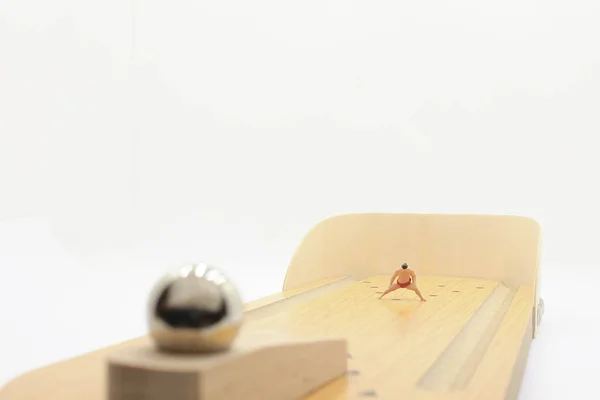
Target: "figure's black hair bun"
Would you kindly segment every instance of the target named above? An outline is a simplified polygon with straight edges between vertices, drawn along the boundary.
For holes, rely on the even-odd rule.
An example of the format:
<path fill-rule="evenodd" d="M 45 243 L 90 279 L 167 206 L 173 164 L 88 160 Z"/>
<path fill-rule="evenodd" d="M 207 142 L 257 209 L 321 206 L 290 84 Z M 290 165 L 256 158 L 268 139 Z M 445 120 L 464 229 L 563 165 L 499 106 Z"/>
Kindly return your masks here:
<path fill-rule="evenodd" d="M 408 264 L 406 263 L 405 262 L 402 266 L 403 269 L 407 269 L 408 268 Z"/>

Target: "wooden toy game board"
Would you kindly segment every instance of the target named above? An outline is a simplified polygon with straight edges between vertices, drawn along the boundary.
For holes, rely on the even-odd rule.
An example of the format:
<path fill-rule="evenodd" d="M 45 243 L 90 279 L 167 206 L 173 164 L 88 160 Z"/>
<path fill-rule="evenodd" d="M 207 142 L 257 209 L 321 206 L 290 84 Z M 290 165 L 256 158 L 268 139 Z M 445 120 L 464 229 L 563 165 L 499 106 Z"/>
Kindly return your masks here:
<path fill-rule="evenodd" d="M 260 394 L 266 399 L 399 399 L 424 400 L 513 399 L 517 397 L 531 341 L 535 337 L 543 310 L 538 288 L 540 229 L 536 222 L 523 217 L 483 215 L 354 214 L 337 216 L 323 221 L 308 233 L 291 259 L 282 292 L 246 304 L 241 340 L 248 336 L 283 337 L 287 339 L 319 343 L 319 338 L 335 337 L 344 339 L 344 347 L 306 348 L 305 356 L 278 350 L 253 359 L 254 370 L 263 365 L 283 366 L 267 378 L 257 373 L 255 380 L 274 389 Z M 0 392 L 0 400 L 100 400 L 109 399 L 107 357 L 118 352 L 149 344 L 149 337 L 142 337 L 32 371 L 8 383 Z M 380 293 L 388 287 L 391 275 L 404 261 L 417 271 L 419 287 L 427 301 L 422 303 L 413 292 L 400 289 L 379 300 Z M 316 378 L 318 366 L 327 365 L 329 356 L 336 357 L 328 371 L 337 371 L 326 382 L 308 379 L 311 371 Z M 299 385 L 292 394 L 285 387 L 290 378 L 282 371 L 297 368 Z M 238 366 L 235 358 L 219 373 L 223 380 Z M 188 398 L 260 398 L 249 390 L 242 396 L 209 397 L 193 396 Z M 162 395 L 131 396 L 136 399 L 170 398 L 167 391 Z M 238 376 L 239 385 L 247 384 Z"/>

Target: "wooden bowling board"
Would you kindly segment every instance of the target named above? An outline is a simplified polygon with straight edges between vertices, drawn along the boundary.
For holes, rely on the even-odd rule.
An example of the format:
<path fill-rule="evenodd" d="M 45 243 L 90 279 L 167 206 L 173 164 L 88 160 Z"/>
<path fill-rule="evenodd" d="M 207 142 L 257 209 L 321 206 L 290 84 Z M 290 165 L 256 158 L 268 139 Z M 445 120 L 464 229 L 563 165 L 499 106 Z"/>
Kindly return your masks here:
<path fill-rule="evenodd" d="M 346 345 L 344 372 L 306 391 L 302 399 L 412 399 L 417 400 L 516 399 L 531 343 L 535 337 L 543 308 L 539 300 L 538 273 L 539 228 L 534 222 L 525 218 L 506 216 L 422 215 L 406 214 L 361 214 L 336 217 L 320 224 L 306 236 L 293 257 L 281 293 L 245 304 L 245 321 L 241 335 L 285 338 L 289 341 L 317 341 L 331 337 L 344 338 Z M 6 385 L 0 393 L 0 400 L 16 399 L 107 400 L 107 357 L 125 349 L 149 345 L 149 338 L 142 337 L 29 372 Z M 405 261 L 418 272 L 417 284 L 427 301 L 423 302 L 411 291 L 400 289 L 379 300 L 380 294 L 389 286 L 391 273 Z M 327 352 L 322 350 L 315 358 L 313 368 L 326 360 Z M 275 373 L 265 385 L 282 383 Z"/>

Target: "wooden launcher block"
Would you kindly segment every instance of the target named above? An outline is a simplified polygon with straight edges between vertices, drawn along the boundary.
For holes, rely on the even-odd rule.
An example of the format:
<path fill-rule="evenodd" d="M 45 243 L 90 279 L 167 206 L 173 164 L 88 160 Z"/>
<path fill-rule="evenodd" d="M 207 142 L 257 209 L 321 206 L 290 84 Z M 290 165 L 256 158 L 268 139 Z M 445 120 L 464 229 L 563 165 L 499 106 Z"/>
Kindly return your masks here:
<path fill-rule="evenodd" d="M 345 339 L 321 339 L 298 341 L 282 340 L 275 338 L 254 337 L 243 333 L 235 346 L 228 351 L 211 354 L 171 354 L 158 351 L 150 344 L 126 347 L 115 352 L 108 357 L 108 400 L 128 400 L 132 399 L 155 400 L 263 400 L 269 399 L 290 400 L 301 398 L 332 380 L 346 373 L 347 347 Z"/>

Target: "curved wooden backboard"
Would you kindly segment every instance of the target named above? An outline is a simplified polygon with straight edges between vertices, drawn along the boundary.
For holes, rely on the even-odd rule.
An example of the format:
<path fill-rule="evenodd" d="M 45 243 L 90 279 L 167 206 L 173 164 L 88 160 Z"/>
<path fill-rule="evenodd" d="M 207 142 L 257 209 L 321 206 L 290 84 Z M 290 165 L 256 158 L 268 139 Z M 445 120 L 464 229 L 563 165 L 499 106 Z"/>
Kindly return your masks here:
<path fill-rule="evenodd" d="M 402 214 L 350 214 L 332 217 L 321 222 L 310 231 L 297 249 L 289 265 L 284 285 L 284 291 L 319 279 L 344 275 L 349 275 L 359 279 L 377 274 L 389 275 L 405 262 L 419 274 L 431 276 L 466 277 L 498 280 L 510 287 L 532 285 L 536 297 L 534 304 L 538 305 L 539 297 L 537 288 L 541 232 L 539 224 L 531 219 L 517 216 L 491 215 Z"/>

